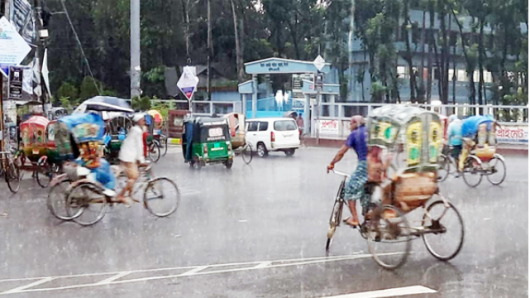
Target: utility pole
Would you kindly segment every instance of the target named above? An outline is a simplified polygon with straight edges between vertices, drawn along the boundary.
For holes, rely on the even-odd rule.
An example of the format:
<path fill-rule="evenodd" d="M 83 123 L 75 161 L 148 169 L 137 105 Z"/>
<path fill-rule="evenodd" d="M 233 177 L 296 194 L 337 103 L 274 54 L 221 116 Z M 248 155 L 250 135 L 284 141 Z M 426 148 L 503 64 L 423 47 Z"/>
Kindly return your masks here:
<path fill-rule="evenodd" d="M 140 81 L 141 77 L 140 56 L 140 0 L 131 0 L 130 5 L 130 46 L 131 56 L 130 65 L 131 87 L 130 85 L 131 93 L 131 99 L 135 97 L 141 97 Z"/>
<path fill-rule="evenodd" d="M 38 84 L 37 88 L 40 89 L 40 92 L 36 94 L 37 101 L 42 103 L 43 116 L 46 116 L 45 105 L 45 101 L 42 97 L 41 75 L 40 60 L 40 29 L 42 25 L 40 16 L 41 14 L 41 9 L 40 5 L 39 0 L 34 0 L 34 7 L 33 11 L 35 23 L 36 36 L 35 45 L 36 45 L 35 52 L 34 56 L 36 65 L 32 68 L 37 69 L 37 84 Z"/>
<path fill-rule="evenodd" d="M 211 70 L 211 62 L 213 54 L 212 36 L 211 19 L 211 0 L 207 0 L 207 22 L 208 26 L 207 33 L 207 46 L 208 50 L 207 61 L 207 88 L 208 100 L 211 101 L 211 83 L 212 79 Z"/>

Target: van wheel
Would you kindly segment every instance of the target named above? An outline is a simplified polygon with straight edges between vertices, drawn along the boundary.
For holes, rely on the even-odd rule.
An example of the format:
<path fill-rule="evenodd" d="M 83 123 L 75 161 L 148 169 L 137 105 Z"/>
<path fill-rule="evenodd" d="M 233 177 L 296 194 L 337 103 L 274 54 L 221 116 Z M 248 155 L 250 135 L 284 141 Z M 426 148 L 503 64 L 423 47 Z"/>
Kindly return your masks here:
<path fill-rule="evenodd" d="M 284 151 L 287 156 L 293 156 L 295 152 L 295 149 L 288 149 Z"/>
<path fill-rule="evenodd" d="M 258 156 L 263 158 L 268 156 L 268 151 L 264 144 L 263 143 L 259 143 L 257 146 L 257 152 Z"/>

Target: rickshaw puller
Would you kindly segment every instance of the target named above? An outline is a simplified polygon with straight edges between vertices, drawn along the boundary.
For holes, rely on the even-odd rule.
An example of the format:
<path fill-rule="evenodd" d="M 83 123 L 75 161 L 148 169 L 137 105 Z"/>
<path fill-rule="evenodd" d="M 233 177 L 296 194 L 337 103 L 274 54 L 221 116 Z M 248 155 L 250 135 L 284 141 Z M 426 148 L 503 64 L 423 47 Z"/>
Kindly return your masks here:
<path fill-rule="evenodd" d="M 352 217 L 345 220 L 347 224 L 355 227 L 359 225 L 359 221 L 356 206 L 356 200 L 364 199 L 364 186 L 368 179 L 367 152 L 368 152 L 367 143 L 367 133 L 363 117 L 359 115 L 356 115 L 351 118 L 350 123 L 351 134 L 348 137 L 345 143 L 338 152 L 327 168 L 328 172 L 333 169 L 335 164 L 339 162 L 347 151 L 351 148 L 355 151 L 358 157 L 358 164 L 347 183 L 345 189 L 345 197 L 348 201 L 348 205 L 352 215 Z M 363 202 L 360 203 L 364 205 Z"/>
<path fill-rule="evenodd" d="M 117 200 L 129 206 L 129 201 L 125 198 L 126 194 L 131 195 L 134 186 L 139 176 L 138 162 L 141 165 L 145 165 L 144 149 L 143 130 L 142 128 L 145 124 L 145 119 L 143 114 L 137 114 L 132 117 L 134 125 L 130 130 L 121 147 L 119 155 L 120 165 L 125 172 L 128 178 L 128 182 L 118 196 Z"/>
<path fill-rule="evenodd" d="M 462 122 L 456 115 L 452 115 L 448 118 L 450 123 L 448 129 L 448 142 L 451 147 L 452 145 L 452 150 L 451 155 L 455 160 L 459 160 L 459 156 L 461 155 L 462 147 Z M 458 174 L 455 176 L 458 177 Z"/>
<path fill-rule="evenodd" d="M 462 121 L 462 126 L 461 128 L 462 132 L 463 146 L 462 151 L 460 155 L 458 166 L 458 170 L 461 172 L 463 170 L 465 161 L 467 158 L 470 152 L 474 147 L 476 143 L 476 139 L 479 127 L 479 125 L 483 123 L 485 119 L 492 118 L 488 116 L 472 116 Z M 488 123 L 488 128 L 493 124 Z"/>

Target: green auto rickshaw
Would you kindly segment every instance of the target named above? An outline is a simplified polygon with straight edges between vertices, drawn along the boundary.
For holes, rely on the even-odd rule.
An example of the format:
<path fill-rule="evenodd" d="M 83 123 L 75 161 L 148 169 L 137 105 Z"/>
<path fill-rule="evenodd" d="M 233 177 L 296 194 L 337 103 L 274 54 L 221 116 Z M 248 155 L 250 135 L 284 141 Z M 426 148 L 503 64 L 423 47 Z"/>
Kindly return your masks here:
<path fill-rule="evenodd" d="M 191 116 L 184 120 L 183 135 L 182 141 L 183 155 L 186 162 L 191 166 L 199 169 L 207 164 L 221 163 L 225 165 L 227 169 L 231 169 L 233 162 L 233 153 L 230 136 L 229 127 L 227 120 L 222 118 L 200 117 L 195 117 Z"/>

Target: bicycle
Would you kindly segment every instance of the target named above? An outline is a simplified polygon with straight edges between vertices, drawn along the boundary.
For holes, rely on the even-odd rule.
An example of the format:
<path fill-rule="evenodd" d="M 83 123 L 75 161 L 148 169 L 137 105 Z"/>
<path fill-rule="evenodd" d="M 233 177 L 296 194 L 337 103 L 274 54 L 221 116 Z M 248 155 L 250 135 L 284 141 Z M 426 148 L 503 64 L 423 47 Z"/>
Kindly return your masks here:
<path fill-rule="evenodd" d="M 105 194 L 105 188 L 100 184 L 96 182 L 87 175 L 84 179 L 78 180 L 73 179 L 74 182 L 70 185 L 66 202 L 66 210 L 68 217 L 77 223 L 84 226 L 90 226 L 100 221 L 105 216 L 107 204 L 111 206 L 122 203 L 116 200 L 116 194 Z M 167 217 L 176 211 L 180 203 L 180 193 L 176 183 L 165 177 L 151 178 L 153 177 L 151 166 L 141 167 L 140 176 L 131 195 L 133 197 L 143 188 L 143 202 L 144 206 L 149 212 L 158 217 Z M 174 200 L 168 210 L 161 211 L 157 210 L 157 206 L 154 200 L 162 200 L 167 201 L 173 198 Z M 117 181 L 119 185 L 119 179 L 125 177 L 120 170 L 116 170 Z M 163 193 L 170 189 L 174 195 L 170 194 L 168 197 Z"/>
<path fill-rule="evenodd" d="M 22 179 L 23 175 L 18 167 L 15 163 L 16 160 L 18 160 L 18 152 L 13 149 L 9 151 L 0 152 L 2 167 L 5 181 L 8 185 L 8 187 L 12 193 L 17 193 L 20 187 L 20 183 Z"/>
<path fill-rule="evenodd" d="M 454 158 L 451 153 L 453 149 L 453 145 L 448 147 L 444 148 L 444 153 L 440 154 L 438 164 L 439 164 L 438 171 L 438 182 L 442 182 L 446 180 L 449 175 L 449 174 L 453 174 L 457 172 L 458 166 L 458 159 L 454 159 Z"/>

